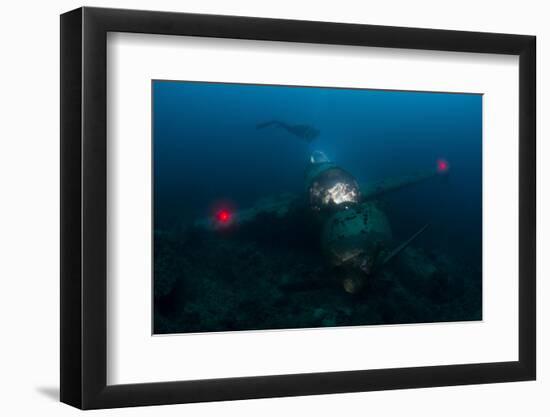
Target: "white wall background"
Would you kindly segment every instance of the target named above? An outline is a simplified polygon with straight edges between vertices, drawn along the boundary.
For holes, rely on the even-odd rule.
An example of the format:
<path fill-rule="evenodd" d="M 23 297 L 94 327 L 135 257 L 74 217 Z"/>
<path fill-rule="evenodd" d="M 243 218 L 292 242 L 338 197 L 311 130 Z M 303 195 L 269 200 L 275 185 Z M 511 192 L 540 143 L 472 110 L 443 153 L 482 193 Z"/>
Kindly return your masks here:
<path fill-rule="evenodd" d="M 82 5 L 79 1 L 62 0 L 54 2 L 27 1 L 3 3 L 1 19 L 0 110 L 0 196 L 0 328 L 2 333 L 0 347 L 0 414 L 9 416 L 28 415 L 75 415 L 78 411 L 57 402 L 59 370 L 58 353 L 59 197 L 59 14 Z M 550 180 L 550 168 L 542 162 L 550 160 L 550 149 L 542 140 L 549 128 L 543 100 L 550 95 L 550 84 L 543 74 L 548 71 L 550 33 L 545 2 L 533 0 L 513 1 L 471 1 L 449 2 L 424 0 L 406 1 L 318 1 L 281 0 L 266 2 L 247 0 L 157 0 L 89 1 L 85 5 L 303 19 L 420 27 L 533 34 L 538 36 L 539 237 L 538 308 L 539 352 L 538 381 L 534 382 L 275 399 L 99 411 L 94 415 L 189 415 L 193 416 L 320 415 L 396 415 L 419 416 L 510 415 L 547 416 L 550 412 L 550 361 L 547 356 L 550 342 L 550 328 L 546 320 L 550 315 L 550 303 L 543 302 L 550 296 L 550 284 L 545 279 L 550 272 L 550 223 L 541 213 L 550 210 L 550 191 L 543 189 L 546 180 Z"/>

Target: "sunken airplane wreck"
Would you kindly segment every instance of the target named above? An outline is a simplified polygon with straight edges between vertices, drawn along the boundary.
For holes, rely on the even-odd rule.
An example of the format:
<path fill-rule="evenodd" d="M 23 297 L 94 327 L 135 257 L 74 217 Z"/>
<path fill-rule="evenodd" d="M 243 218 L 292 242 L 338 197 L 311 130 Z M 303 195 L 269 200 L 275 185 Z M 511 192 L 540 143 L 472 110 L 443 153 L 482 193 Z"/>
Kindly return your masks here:
<path fill-rule="evenodd" d="M 284 221 L 286 217 L 295 219 L 295 213 L 300 212 L 304 221 L 297 226 L 309 230 L 314 229 L 319 240 L 319 247 L 328 266 L 334 269 L 334 275 L 346 292 L 353 294 L 361 292 L 370 278 L 375 277 L 428 227 L 428 223 L 403 242 L 394 242 L 389 221 L 385 213 L 378 205 L 376 200 L 383 195 L 448 173 L 449 165 L 445 160 L 439 160 L 435 169 L 416 174 L 387 179 L 377 183 L 360 185 L 351 174 L 328 159 L 322 151 L 314 151 L 306 169 L 304 195 L 284 195 L 260 202 L 252 207 L 240 211 L 232 212 L 226 209 L 221 209 L 212 216 L 197 220 L 194 225 L 198 229 L 211 233 L 222 233 L 236 230 L 259 221 L 265 215 L 274 216 Z"/>

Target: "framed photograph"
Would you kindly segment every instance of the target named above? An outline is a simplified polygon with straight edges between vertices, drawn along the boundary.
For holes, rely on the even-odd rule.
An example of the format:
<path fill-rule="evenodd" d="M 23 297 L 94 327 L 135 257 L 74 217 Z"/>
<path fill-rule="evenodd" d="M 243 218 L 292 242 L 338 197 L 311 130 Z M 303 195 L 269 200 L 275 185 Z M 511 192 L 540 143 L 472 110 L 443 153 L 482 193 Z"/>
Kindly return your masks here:
<path fill-rule="evenodd" d="M 85 409 L 534 380 L 536 375 L 535 194 L 535 37 L 530 36 L 242 17 L 92 8 L 81 8 L 61 15 L 61 401 Z"/>

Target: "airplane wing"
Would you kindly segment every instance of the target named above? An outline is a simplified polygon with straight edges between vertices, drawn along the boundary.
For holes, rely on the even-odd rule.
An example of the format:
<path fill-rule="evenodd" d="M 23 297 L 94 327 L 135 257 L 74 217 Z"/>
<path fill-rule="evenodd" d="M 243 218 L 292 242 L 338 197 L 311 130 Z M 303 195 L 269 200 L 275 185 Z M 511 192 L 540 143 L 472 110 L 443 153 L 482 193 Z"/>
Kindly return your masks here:
<path fill-rule="evenodd" d="M 427 171 L 423 172 L 386 179 L 373 183 L 361 185 L 361 199 L 364 201 L 382 196 L 383 195 L 390 192 L 399 190 L 406 187 L 417 184 L 438 176 L 445 175 L 448 173 L 448 162 L 440 160 L 442 161 L 438 161 L 437 169 Z"/>
<path fill-rule="evenodd" d="M 229 213 L 215 214 L 209 217 L 203 218 L 195 221 L 194 226 L 198 228 L 214 231 L 228 228 L 243 224 L 255 220 L 257 216 L 267 214 L 282 217 L 286 215 L 289 211 L 299 200 L 299 196 L 288 193 L 283 194 L 259 200 L 254 206 L 233 212 Z"/>

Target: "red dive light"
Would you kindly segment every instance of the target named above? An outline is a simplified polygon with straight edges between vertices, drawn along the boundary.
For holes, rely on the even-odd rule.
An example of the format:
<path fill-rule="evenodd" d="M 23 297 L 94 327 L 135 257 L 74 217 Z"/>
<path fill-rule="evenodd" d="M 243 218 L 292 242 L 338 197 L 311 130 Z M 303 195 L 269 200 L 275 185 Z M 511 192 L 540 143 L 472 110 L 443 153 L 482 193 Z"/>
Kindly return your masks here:
<path fill-rule="evenodd" d="M 221 210 L 216 213 L 216 219 L 221 223 L 226 223 L 230 221 L 231 217 L 231 213 L 227 210 Z"/>
<path fill-rule="evenodd" d="M 448 172 L 449 168 L 449 162 L 444 159 L 438 159 L 437 162 L 437 172 L 440 173 L 444 173 Z"/>

